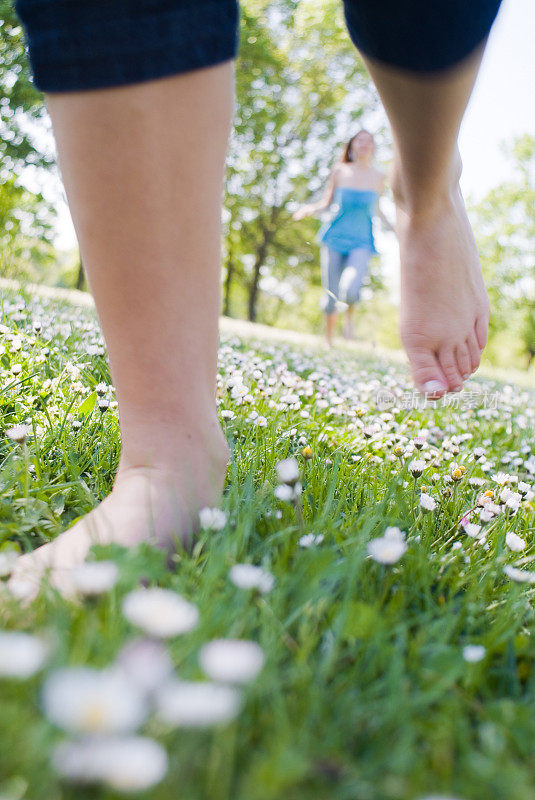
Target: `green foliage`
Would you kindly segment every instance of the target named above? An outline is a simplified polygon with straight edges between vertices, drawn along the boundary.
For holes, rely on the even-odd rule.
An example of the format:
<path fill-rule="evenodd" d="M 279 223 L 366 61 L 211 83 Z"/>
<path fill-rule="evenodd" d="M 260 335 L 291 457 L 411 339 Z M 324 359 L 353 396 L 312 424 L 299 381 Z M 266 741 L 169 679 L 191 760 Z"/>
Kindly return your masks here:
<path fill-rule="evenodd" d="M 52 245 L 54 209 L 40 192 L 32 192 L 24 186 L 24 171 L 40 171 L 52 169 L 55 163 L 51 153 L 44 152 L 37 135 L 50 126 L 42 96 L 34 87 L 25 50 L 23 30 L 13 8 L 12 0 L 0 0 L 0 267 L 0 274 L 5 277 L 14 277 L 38 281 L 49 276 L 55 262 L 56 254 Z"/>
<path fill-rule="evenodd" d="M 4 277 L 35 280 L 42 280 L 54 264 L 56 255 L 52 242 L 52 221 L 56 213 L 48 201 L 39 193 L 33 193 L 22 186 L 12 177 L 0 183 L 0 275 Z"/>
<path fill-rule="evenodd" d="M 492 309 L 490 329 L 490 351 L 498 350 L 503 331 L 517 338 L 523 350 L 524 361 L 530 363 L 535 354 L 534 322 L 535 308 L 535 136 L 526 135 L 516 140 L 508 150 L 515 177 L 492 190 L 473 210 L 473 220 Z M 511 364 L 511 352 L 509 346 L 504 354 L 504 365 Z"/>
<path fill-rule="evenodd" d="M 51 153 L 44 153 L 35 143 L 35 135 L 36 125 L 41 126 L 49 124 L 41 93 L 34 86 L 31 77 L 31 73 L 25 49 L 23 29 L 13 7 L 13 0 L 0 0 L 0 179 L 5 179 L 11 171 L 19 173 L 21 168 L 30 165 L 48 168 L 55 162 Z"/>

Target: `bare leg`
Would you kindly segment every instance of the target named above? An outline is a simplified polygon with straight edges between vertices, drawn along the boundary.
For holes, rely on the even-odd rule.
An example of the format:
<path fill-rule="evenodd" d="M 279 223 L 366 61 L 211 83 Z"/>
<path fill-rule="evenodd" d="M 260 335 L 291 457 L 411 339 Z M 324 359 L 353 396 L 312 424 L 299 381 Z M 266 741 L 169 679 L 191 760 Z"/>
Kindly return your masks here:
<path fill-rule="evenodd" d="M 344 335 L 346 339 L 350 340 L 354 340 L 355 336 L 353 315 L 354 309 L 354 305 L 350 304 L 347 308 L 345 313 L 344 328 Z"/>
<path fill-rule="evenodd" d="M 332 346 L 334 334 L 338 317 L 337 313 L 333 313 L 331 314 L 325 314 L 325 329 L 327 346 L 331 348 Z"/>
<path fill-rule="evenodd" d="M 422 390 L 436 395 L 462 387 L 463 379 L 478 367 L 481 353 L 486 343 L 489 314 L 489 306 L 476 247 L 459 187 L 461 164 L 457 146 L 459 127 L 477 75 L 483 51 L 483 47 L 456 67 L 446 71 L 422 76 L 366 59 L 367 66 L 380 94 L 392 126 L 395 150 L 394 187 L 401 258 L 401 334 L 416 385 Z"/>
<path fill-rule="evenodd" d="M 233 106 L 233 62 L 218 66 L 127 87 L 47 96 L 47 104 L 52 118 L 64 183 L 107 346 L 119 407 L 123 449 L 113 491 L 99 507 L 55 541 L 22 558 L 12 580 L 12 587 L 51 566 L 54 582 L 63 588 L 69 568 L 85 558 L 91 543 L 114 541 L 127 545 L 150 539 L 169 549 L 177 537 L 185 541 L 195 529 L 199 508 L 219 502 L 229 453 L 217 419 L 215 401 L 220 275 L 220 221 L 224 165 Z"/>

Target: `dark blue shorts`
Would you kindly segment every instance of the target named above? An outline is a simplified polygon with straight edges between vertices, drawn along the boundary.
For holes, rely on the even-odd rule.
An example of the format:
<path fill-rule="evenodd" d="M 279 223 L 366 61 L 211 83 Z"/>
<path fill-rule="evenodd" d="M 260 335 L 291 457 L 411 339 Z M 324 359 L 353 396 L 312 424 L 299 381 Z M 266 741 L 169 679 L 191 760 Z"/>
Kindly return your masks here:
<path fill-rule="evenodd" d="M 215 65 L 237 57 L 239 42 L 239 0 L 16 0 L 15 6 L 25 28 L 35 83 L 42 91 L 58 92 L 126 85 Z M 364 54 L 391 65 L 419 72 L 432 72 L 452 66 L 470 54 L 487 36 L 500 4 L 500 0 L 343 0 L 346 22 L 351 39 Z"/>

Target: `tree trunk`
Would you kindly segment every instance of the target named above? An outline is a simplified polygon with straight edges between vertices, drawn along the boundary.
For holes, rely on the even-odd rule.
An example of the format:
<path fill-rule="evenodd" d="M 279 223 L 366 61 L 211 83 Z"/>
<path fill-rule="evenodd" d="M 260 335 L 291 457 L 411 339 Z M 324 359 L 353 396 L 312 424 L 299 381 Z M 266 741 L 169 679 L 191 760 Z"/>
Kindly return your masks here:
<path fill-rule="evenodd" d="M 235 269 L 230 246 L 226 263 L 226 275 L 224 287 L 223 306 L 223 310 L 222 312 L 224 316 L 230 316 L 230 291 Z"/>
<path fill-rule="evenodd" d="M 269 220 L 266 225 L 262 228 L 262 239 L 258 248 L 253 269 L 253 274 L 249 291 L 248 317 L 249 321 L 256 322 L 256 306 L 258 298 L 259 290 L 260 271 L 263 264 L 269 247 L 274 237 L 276 229 L 275 225 L 278 215 L 281 210 L 281 206 L 272 206 Z"/>
<path fill-rule="evenodd" d="M 81 255 L 80 257 L 78 271 L 76 283 L 75 288 L 79 290 L 83 290 L 84 280 L 85 278 L 83 265 Z"/>
<path fill-rule="evenodd" d="M 254 322 L 256 321 L 256 306 L 258 297 L 259 289 L 260 270 L 263 264 L 265 258 L 267 247 L 266 237 L 257 252 L 253 270 L 253 274 L 250 286 L 248 310 L 248 317 L 249 321 Z"/>

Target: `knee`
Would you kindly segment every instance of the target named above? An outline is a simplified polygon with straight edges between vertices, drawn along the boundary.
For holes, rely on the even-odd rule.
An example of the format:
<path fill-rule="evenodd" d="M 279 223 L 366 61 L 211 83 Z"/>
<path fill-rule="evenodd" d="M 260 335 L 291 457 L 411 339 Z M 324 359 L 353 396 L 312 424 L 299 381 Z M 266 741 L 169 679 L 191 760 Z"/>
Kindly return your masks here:
<path fill-rule="evenodd" d="M 340 299 L 344 302 L 349 305 L 356 303 L 359 299 L 360 294 L 361 282 L 358 272 L 355 268 L 351 267 L 347 268 L 342 277 L 340 284 Z"/>
<path fill-rule="evenodd" d="M 360 289 L 356 290 L 352 289 L 347 291 L 344 301 L 346 304 L 350 306 L 355 304 L 359 301 L 360 297 Z"/>
<path fill-rule="evenodd" d="M 334 296 L 329 293 L 325 293 L 322 298 L 320 302 L 320 306 L 322 311 L 326 314 L 330 315 L 336 312 L 336 300 Z"/>

